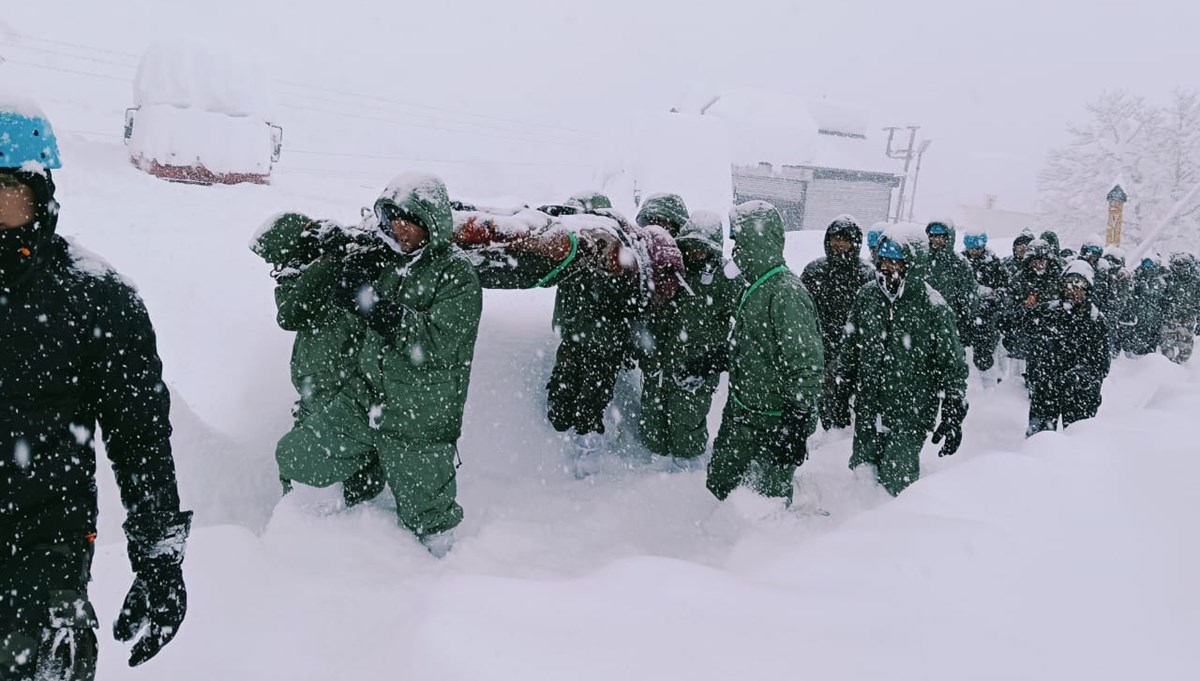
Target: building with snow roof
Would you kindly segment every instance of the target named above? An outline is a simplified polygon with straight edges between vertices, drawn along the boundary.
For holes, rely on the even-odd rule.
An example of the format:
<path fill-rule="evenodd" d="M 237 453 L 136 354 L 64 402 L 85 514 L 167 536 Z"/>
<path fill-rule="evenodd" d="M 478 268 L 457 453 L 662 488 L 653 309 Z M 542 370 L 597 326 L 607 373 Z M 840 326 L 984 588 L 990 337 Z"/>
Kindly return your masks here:
<path fill-rule="evenodd" d="M 867 114 L 854 106 L 810 100 L 784 93 L 733 89 L 705 97 L 693 97 L 675 111 L 722 119 L 728 127 L 731 147 L 733 196 L 735 203 L 751 200 L 767 200 L 779 209 L 789 230 L 824 229 L 839 215 L 852 214 L 862 226 L 889 219 L 894 191 L 900 184 L 899 163 L 886 155 L 882 135 L 869 130 Z"/>

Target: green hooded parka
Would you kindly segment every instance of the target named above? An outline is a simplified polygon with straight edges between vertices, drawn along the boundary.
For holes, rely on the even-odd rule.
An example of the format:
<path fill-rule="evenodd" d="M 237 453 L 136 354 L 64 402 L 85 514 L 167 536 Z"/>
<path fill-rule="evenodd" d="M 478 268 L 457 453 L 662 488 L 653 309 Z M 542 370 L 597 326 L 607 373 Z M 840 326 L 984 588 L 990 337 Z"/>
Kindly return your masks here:
<path fill-rule="evenodd" d="M 940 293 L 927 283 L 928 269 L 927 243 L 923 238 L 895 242 L 902 248 L 908 269 L 898 296 L 893 298 L 880 284 L 865 286 L 854 303 L 848 322 L 848 334 L 836 364 L 833 397 L 844 409 L 854 396 L 854 437 L 851 469 L 863 464 L 874 464 L 879 482 L 894 496 L 919 477 L 919 454 L 927 434 L 933 430 L 940 406 L 943 420 L 952 419 L 959 426 L 966 412 L 966 381 L 969 371 L 950 307 Z"/>
<path fill-rule="evenodd" d="M 730 350 L 730 388 L 708 473 L 707 486 L 717 498 L 724 499 L 739 485 L 746 484 L 764 496 L 791 499 L 796 463 L 784 463 L 771 441 L 786 412 L 806 414 L 805 438 L 816 429 L 818 400 L 824 373 L 823 347 L 815 307 L 798 276 L 788 269 L 783 258 L 784 228 L 779 212 L 767 202 L 749 201 L 734 208 L 730 216 L 731 233 L 736 241 L 732 257 L 749 284 L 742 292 L 735 307 Z"/>

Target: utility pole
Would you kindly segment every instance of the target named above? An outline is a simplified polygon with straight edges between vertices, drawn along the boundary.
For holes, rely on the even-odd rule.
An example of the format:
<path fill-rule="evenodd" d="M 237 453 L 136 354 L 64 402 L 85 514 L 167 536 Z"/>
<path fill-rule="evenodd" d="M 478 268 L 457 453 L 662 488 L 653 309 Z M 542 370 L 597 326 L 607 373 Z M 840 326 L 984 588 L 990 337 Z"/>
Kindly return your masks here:
<path fill-rule="evenodd" d="M 912 189 L 907 220 L 912 222 L 917 193 L 918 183 L 922 159 L 924 154 L 932 143 L 932 140 L 927 139 L 922 141 L 916 151 L 917 158 L 916 167 L 914 173 Z"/>
<path fill-rule="evenodd" d="M 899 222 L 904 215 L 904 208 L 909 168 L 915 154 L 914 149 L 916 133 L 920 126 L 907 126 L 909 137 L 907 147 L 893 150 L 892 146 L 895 134 L 899 127 L 887 127 L 883 129 L 888 135 L 886 154 L 889 158 L 904 160 L 904 168 L 899 190 L 899 198 L 895 218 L 891 221 Z"/>

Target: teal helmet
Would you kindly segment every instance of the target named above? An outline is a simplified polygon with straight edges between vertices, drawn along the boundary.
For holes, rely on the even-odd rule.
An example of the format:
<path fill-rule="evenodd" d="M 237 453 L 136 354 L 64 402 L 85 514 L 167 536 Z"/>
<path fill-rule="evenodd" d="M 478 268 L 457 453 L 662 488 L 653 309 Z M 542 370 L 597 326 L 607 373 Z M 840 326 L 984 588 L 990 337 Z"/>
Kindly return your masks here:
<path fill-rule="evenodd" d="M 36 106 L 24 104 L 11 104 L 0 101 L 0 168 L 33 170 L 62 168 L 57 141 L 50 123 Z"/>

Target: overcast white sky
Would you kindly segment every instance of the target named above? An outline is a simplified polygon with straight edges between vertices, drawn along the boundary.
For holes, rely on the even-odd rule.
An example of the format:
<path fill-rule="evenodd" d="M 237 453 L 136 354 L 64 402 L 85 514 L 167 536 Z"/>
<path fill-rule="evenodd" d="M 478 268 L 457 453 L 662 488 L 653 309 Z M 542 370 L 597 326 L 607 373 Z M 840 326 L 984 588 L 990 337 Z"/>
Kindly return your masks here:
<path fill-rule="evenodd" d="M 1033 209 L 1036 173 L 1048 148 L 1062 142 L 1066 124 L 1083 118 L 1082 104 L 1106 88 L 1126 88 L 1159 100 L 1176 87 L 1200 88 L 1200 3 L 1193 0 L 1040 0 L 782 1 L 541 0 L 401 3 L 384 0 L 297 1 L 293 0 L 212 0 L 202 3 L 121 0 L 135 9 L 116 13 L 110 4 L 86 1 L 22 3 L 5 0 L 5 20 L 19 30 L 104 46 L 118 40 L 135 53 L 158 37 L 182 34 L 260 46 L 265 57 L 303 72 L 312 82 L 541 120 L 568 116 L 596 120 L 635 108 L 665 110 L 686 89 L 693 86 L 774 88 L 864 105 L 878 124 L 919 124 L 934 142 L 923 169 L 918 210 L 940 210 L 961 201 L 981 202 L 985 194 L 998 194 L 1001 208 Z"/>

